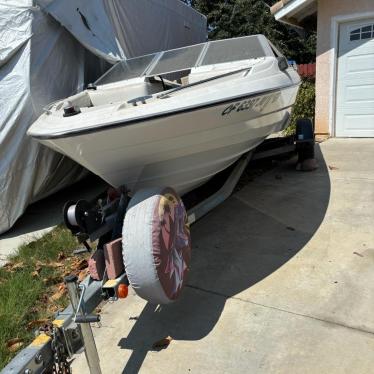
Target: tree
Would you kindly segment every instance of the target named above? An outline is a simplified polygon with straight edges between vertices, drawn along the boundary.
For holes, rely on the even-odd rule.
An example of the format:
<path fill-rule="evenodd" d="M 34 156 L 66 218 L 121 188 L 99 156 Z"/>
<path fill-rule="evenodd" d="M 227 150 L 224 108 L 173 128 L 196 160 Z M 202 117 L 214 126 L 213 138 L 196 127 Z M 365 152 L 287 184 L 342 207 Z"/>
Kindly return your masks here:
<path fill-rule="evenodd" d="M 314 33 L 308 33 L 304 39 L 292 28 L 276 21 L 270 12 L 269 5 L 274 1 L 270 0 L 222 0 L 218 1 L 204 0 L 181 0 L 188 4 L 207 16 L 209 32 L 209 40 L 228 38 L 262 33 L 270 40 L 290 59 L 296 60 L 297 63 L 307 63 L 315 60 L 316 37 Z"/>

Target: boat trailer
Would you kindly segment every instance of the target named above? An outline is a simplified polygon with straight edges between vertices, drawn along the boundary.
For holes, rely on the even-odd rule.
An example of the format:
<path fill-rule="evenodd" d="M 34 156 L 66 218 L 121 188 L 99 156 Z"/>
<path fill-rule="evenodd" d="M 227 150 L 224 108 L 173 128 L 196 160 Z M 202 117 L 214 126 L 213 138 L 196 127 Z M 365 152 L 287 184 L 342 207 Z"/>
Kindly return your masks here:
<path fill-rule="evenodd" d="M 116 301 L 127 296 L 128 279 L 124 271 L 115 279 L 109 279 L 105 271 L 102 280 L 93 280 L 89 274 L 80 284 L 76 275 L 65 277 L 64 281 L 67 288 L 70 304 L 64 311 L 58 312 L 51 326 L 42 329 L 30 345 L 18 353 L 16 357 L 2 370 L 0 374 L 8 374 L 71 373 L 69 360 L 76 354 L 84 350 L 89 369 L 91 374 L 101 374 L 99 355 L 96 346 L 91 327 L 93 323 L 100 324 L 100 315 L 94 314 L 96 308 L 105 300 Z M 82 200 L 77 202 L 70 201 L 66 203 L 63 212 L 65 224 L 84 246 L 81 252 L 92 250 L 87 241 L 88 239 L 92 242 L 98 240 L 98 249 L 102 248 L 106 243 L 111 242 L 121 237 L 122 225 L 130 199 L 128 191 L 124 187 L 117 190 L 109 189 L 106 203 L 101 199 L 94 203 L 90 203 Z M 227 177 L 217 190 L 201 201 L 190 200 L 190 196 L 186 196 L 186 204 L 189 225 L 194 223 L 223 202 L 233 193 L 234 189 L 248 164 L 252 160 L 275 157 L 287 153 L 298 153 L 299 162 L 307 159 L 314 158 L 314 136 L 310 133 L 310 125 L 302 124 L 306 128 L 301 130 L 299 125 L 297 129 L 297 136 L 267 140 L 254 151 L 245 155 L 233 166 L 226 172 Z"/>

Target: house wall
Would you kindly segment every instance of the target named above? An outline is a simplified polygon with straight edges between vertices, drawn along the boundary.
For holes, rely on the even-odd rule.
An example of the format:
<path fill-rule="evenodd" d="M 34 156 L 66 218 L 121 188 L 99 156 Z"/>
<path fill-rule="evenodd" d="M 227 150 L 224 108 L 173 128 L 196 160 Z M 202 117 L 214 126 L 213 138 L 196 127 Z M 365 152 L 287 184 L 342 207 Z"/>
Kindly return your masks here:
<path fill-rule="evenodd" d="M 332 129 L 330 129 L 330 99 L 335 94 L 332 91 L 330 73 L 334 55 L 332 37 L 332 18 L 336 16 L 341 16 L 369 12 L 374 12 L 374 0 L 318 0 L 318 13 L 317 36 L 317 62 L 316 85 L 316 115 L 315 122 L 317 134 L 330 134 Z M 336 110 L 333 106 L 332 111 Z"/>

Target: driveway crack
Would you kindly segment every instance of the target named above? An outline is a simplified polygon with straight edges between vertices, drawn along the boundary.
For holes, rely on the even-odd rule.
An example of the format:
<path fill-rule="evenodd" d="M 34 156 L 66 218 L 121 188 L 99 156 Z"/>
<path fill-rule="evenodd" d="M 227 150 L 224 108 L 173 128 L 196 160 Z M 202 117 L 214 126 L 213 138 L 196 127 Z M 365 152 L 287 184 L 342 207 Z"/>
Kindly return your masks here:
<path fill-rule="evenodd" d="M 273 306 L 260 303 L 234 296 L 227 295 L 223 293 L 192 285 L 186 285 L 186 287 L 225 298 L 226 299 L 231 299 L 258 306 L 297 316 L 307 318 L 316 321 L 336 326 L 345 328 L 373 336 L 374 336 L 374 331 L 367 330 L 357 327 L 352 326 L 339 322 L 321 318 L 313 316 L 306 314 L 296 312 Z"/>

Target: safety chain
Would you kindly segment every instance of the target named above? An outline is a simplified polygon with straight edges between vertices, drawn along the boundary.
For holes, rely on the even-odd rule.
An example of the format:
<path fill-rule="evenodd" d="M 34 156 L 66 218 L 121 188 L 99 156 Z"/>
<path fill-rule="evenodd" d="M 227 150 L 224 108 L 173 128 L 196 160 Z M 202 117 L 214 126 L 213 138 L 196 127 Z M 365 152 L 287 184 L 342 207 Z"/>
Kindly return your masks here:
<path fill-rule="evenodd" d="M 54 374 L 71 374 L 70 362 L 68 362 L 68 355 L 64 343 L 64 338 L 63 333 L 61 329 L 54 326 L 52 332 L 52 340 L 51 344 L 53 355 L 53 360 L 54 360 L 52 372 Z"/>

